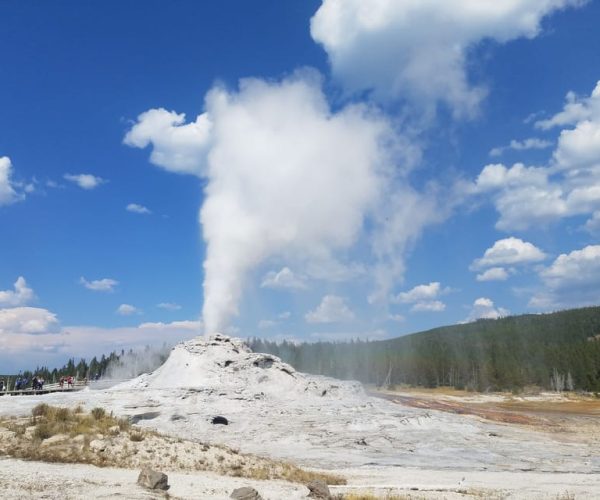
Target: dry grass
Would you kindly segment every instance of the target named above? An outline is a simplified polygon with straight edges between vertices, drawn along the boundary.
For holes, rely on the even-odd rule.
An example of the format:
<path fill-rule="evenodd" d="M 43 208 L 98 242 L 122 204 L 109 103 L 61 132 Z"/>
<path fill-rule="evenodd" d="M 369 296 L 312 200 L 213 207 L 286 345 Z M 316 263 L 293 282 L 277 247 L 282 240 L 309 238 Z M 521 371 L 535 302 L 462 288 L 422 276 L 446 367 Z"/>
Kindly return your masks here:
<path fill-rule="evenodd" d="M 95 408 L 89 413 L 85 413 L 81 408 L 69 409 L 40 404 L 33 409 L 30 418 L 0 420 L 0 426 L 14 433 L 11 439 L 0 439 L 0 453 L 21 459 L 63 463 L 78 463 L 129 468 L 151 467 L 167 470 L 211 471 L 230 476 L 264 480 L 281 479 L 302 484 L 318 479 L 332 485 L 346 484 L 344 478 L 326 473 L 307 471 L 289 463 L 247 455 L 223 446 L 191 442 L 162 435 L 154 431 L 132 426 L 128 420 L 115 417 L 101 408 Z"/>

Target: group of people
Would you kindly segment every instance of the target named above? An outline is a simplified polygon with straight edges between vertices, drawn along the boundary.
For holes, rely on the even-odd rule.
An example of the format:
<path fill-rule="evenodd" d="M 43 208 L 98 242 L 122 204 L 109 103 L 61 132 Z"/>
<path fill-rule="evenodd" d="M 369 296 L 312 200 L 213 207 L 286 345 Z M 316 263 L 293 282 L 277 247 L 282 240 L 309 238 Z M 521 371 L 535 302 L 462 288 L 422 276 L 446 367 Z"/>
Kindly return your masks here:
<path fill-rule="evenodd" d="M 18 390 L 22 390 L 26 389 L 29 381 L 27 377 L 24 377 L 18 376 L 15 381 L 15 384 L 14 389 L 18 391 Z"/>
<path fill-rule="evenodd" d="M 32 381 L 32 389 L 35 390 L 43 390 L 43 386 L 45 382 L 45 380 L 41 377 L 39 377 L 35 376 Z"/>
<path fill-rule="evenodd" d="M 62 390 L 64 387 L 65 381 L 67 384 L 67 388 L 73 388 L 74 382 L 74 380 L 72 376 L 68 376 L 66 377 L 62 376 L 59 380 L 59 385 Z"/>
<path fill-rule="evenodd" d="M 29 381 L 27 377 L 19 375 L 15 380 L 14 387 L 14 391 L 26 390 L 28 387 Z M 43 390 L 45 381 L 41 376 L 34 376 L 31 382 L 31 389 L 35 391 L 39 390 Z M 59 383 L 61 389 L 63 389 L 66 382 L 68 390 L 74 387 L 74 376 L 61 376 Z M 2 379 L 0 381 L 0 391 L 8 391 L 8 383 Z"/>

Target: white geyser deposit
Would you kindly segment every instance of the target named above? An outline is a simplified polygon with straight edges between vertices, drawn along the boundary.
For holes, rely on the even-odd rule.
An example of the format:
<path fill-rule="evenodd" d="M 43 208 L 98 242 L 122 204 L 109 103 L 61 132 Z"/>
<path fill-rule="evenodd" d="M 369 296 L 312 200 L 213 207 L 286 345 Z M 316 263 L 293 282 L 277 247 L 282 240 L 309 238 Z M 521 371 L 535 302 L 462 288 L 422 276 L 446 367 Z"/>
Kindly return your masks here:
<path fill-rule="evenodd" d="M 233 397 L 251 400 L 267 398 L 275 399 L 322 398 L 342 398 L 365 394 L 362 387 L 358 382 L 345 382 L 329 378 L 312 376 L 297 372 L 292 366 L 283 362 L 277 357 L 269 354 L 255 353 L 241 340 L 218 333 L 207 337 L 200 337 L 181 343 L 174 347 L 166 362 L 152 374 L 145 374 L 133 380 L 120 385 L 115 389 L 190 389 L 207 394 L 217 393 L 223 397 Z"/>

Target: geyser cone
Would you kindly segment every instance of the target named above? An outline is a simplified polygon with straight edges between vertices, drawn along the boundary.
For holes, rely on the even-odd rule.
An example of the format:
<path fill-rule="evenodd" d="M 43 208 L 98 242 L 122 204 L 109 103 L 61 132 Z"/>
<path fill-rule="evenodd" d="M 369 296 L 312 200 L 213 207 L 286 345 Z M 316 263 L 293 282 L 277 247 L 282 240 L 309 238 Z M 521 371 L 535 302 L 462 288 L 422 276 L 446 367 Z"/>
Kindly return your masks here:
<path fill-rule="evenodd" d="M 244 399 L 260 399 L 268 396 L 285 398 L 290 397 L 296 398 L 300 395 L 324 397 L 339 396 L 363 392 L 359 383 L 345 383 L 323 377 L 308 376 L 298 372 L 279 358 L 270 354 L 254 353 L 243 340 L 217 333 L 212 335 L 195 338 L 174 347 L 166 362 L 158 369 L 152 373 L 143 375 L 125 384 L 121 384 L 118 388 L 159 389 L 193 389 L 199 391 L 213 393 L 217 391 L 224 396 L 237 394 Z"/>

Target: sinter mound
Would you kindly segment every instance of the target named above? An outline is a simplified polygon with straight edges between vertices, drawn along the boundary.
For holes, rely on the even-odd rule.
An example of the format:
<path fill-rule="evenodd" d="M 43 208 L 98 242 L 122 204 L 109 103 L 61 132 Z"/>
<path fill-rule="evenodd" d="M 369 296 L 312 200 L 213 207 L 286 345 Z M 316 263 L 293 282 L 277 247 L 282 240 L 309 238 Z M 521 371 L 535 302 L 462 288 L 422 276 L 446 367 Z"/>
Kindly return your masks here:
<path fill-rule="evenodd" d="M 218 333 L 207 337 L 200 337 L 181 343 L 174 347 L 165 363 L 151 374 L 145 374 L 131 381 L 119 385 L 114 389 L 198 389 L 204 391 L 216 391 L 225 395 L 238 394 L 245 399 L 270 397 L 281 398 L 297 398 L 302 395 L 309 397 L 329 397 L 340 398 L 362 394 L 363 390 L 360 384 L 300 373 L 277 357 L 272 355 L 252 352 L 244 341 Z"/>

